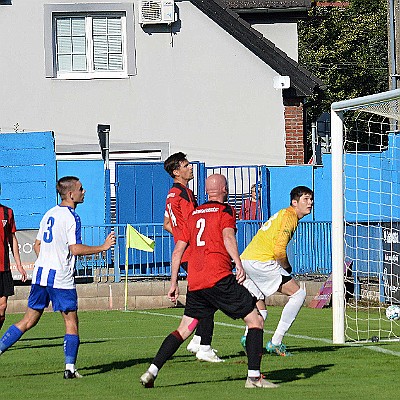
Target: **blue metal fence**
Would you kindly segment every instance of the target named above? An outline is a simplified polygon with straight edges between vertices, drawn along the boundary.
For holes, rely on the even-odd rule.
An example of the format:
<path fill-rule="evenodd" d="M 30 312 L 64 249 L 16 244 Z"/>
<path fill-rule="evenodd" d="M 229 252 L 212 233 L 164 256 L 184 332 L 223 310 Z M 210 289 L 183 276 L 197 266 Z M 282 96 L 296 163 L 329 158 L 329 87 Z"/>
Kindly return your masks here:
<path fill-rule="evenodd" d="M 125 267 L 125 237 L 126 225 L 120 224 L 82 227 L 82 238 L 84 243 L 94 245 L 103 243 L 107 234 L 112 230 L 115 232 L 117 239 L 115 247 L 104 254 L 89 256 L 78 257 L 76 266 L 78 278 L 92 279 L 99 282 L 108 281 L 120 282 L 126 275 L 130 278 L 151 277 L 170 277 L 170 262 L 174 244 L 172 236 L 164 230 L 161 223 L 149 223 L 147 224 L 134 224 L 135 229 L 154 240 L 155 244 L 154 252 L 146 252 L 128 248 L 128 268 Z M 288 246 L 288 256 L 293 268 L 293 273 L 301 275 L 308 274 L 331 274 L 331 224 L 327 222 L 305 222 L 299 224 L 295 234 Z M 242 252 L 261 225 L 261 221 L 253 220 L 237 220 L 237 236 L 239 252 Z M 181 270 L 181 275 L 185 275 L 185 271 Z"/>
<path fill-rule="evenodd" d="M 287 249 L 288 257 L 293 269 L 293 273 L 298 275 L 313 274 L 330 274 L 332 270 L 331 251 L 331 222 L 300 222 L 296 231 Z"/>

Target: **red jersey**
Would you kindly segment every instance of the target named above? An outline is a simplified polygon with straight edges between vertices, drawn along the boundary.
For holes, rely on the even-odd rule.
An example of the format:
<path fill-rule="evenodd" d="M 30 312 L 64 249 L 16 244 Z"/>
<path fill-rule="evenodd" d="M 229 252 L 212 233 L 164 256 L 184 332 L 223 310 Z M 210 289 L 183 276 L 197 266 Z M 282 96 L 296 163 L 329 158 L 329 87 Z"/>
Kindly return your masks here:
<path fill-rule="evenodd" d="M 209 201 L 195 209 L 190 215 L 187 222 L 187 229 L 184 229 L 184 241 L 190 245 L 187 252 L 188 264 L 188 286 L 191 291 L 213 287 L 219 281 L 232 273 L 232 263 L 231 258 L 225 247 L 222 231 L 226 228 L 232 228 L 236 230 L 236 221 L 234 208 L 230 205 L 213 201 Z"/>
<path fill-rule="evenodd" d="M 12 233 L 16 233 L 16 227 L 13 212 L 11 208 L 5 206 L 0 204 L 0 218 L 1 222 L 0 229 L 0 272 L 8 271 L 10 270 L 9 247 L 12 243 Z"/>
<path fill-rule="evenodd" d="M 175 243 L 182 238 L 182 228 L 186 225 L 189 214 L 197 207 L 197 202 L 191 189 L 188 188 L 179 183 L 174 183 L 167 196 L 166 201 L 166 214 L 169 218 L 171 223 L 173 237 Z"/>

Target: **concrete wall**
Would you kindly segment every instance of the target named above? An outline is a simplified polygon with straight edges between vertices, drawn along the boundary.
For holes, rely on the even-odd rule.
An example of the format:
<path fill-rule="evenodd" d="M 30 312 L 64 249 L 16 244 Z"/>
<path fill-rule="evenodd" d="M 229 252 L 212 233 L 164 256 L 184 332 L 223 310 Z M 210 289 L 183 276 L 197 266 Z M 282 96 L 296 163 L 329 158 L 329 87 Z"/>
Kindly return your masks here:
<path fill-rule="evenodd" d="M 17 123 L 20 131 L 50 130 L 55 132 L 56 144 L 98 144 L 96 128 L 98 123 L 111 124 L 111 141 L 132 143 L 149 142 L 169 142 L 171 152 L 182 150 L 188 154 L 191 160 L 201 160 L 210 165 L 259 164 L 285 165 L 284 114 L 281 91 L 273 89 L 273 77 L 278 74 L 188 1 L 176 2 L 180 20 L 170 29 L 166 27 L 140 27 L 137 16 L 137 2 L 124 2 L 135 5 L 134 33 L 137 74 L 124 79 L 66 80 L 46 77 L 44 43 L 44 5 L 52 3 L 44 0 L 18 0 L 7 6 L 1 6 L 0 19 L 0 86 L 2 90 L 0 127 L 2 132 L 12 131 Z M 294 57 L 297 52 L 297 38 L 294 24 L 290 28 L 285 24 L 269 25 L 264 31 L 277 45 L 285 43 L 283 50 Z M 57 0 L 56 3 L 71 3 L 71 0 Z M 94 3 L 94 0 L 84 0 L 75 3 Z M 106 0 L 96 0 L 95 3 L 106 3 Z"/>
<path fill-rule="evenodd" d="M 125 305 L 125 287 L 124 283 L 97 283 L 92 284 L 81 284 L 77 286 L 80 310 L 123 310 Z M 169 281 L 150 280 L 128 283 L 128 309 L 132 310 L 164 308 L 172 307 L 172 303 L 168 300 L 166 296 L 169 289 Z M 25 312 L 30 288 L 29 286 L 15 286 L 15 295 L 9 298 L 7 313 L 18 313 Z M 307 306 L 322 286 L 323 282 L 317 282 L 307 281 L 299 283 L 302 288 L 306 290 L 307 296 L 305 305 Z M 270 306 L 277 305 L 281 306 L 287 303 L 287 296 L 278 294 L 271 296 L 266 304 Z M 181 294 L 180 298 L 180 302 L 185 305 L 186 286 L 186 281 L 180 281 L 179 284 Z"/>

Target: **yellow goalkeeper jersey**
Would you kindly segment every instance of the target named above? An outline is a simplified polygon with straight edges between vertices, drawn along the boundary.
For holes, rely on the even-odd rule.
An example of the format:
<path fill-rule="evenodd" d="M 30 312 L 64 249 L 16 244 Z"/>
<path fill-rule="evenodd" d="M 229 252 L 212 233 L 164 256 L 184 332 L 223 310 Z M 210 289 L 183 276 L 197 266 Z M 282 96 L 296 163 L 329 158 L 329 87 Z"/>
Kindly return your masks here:
<path fill-rule="evenodd" d="M 286 248 L 296 229 L 298 224 L 298 217 L 293 207 L 289 206 L 290 207 L 281 210 L 269 218 L 269 220 L 263 224 L 241 255 L 241 260 L 255 260 L 264 262 L 272 260 L 281 259 L 286 257 Z"/>

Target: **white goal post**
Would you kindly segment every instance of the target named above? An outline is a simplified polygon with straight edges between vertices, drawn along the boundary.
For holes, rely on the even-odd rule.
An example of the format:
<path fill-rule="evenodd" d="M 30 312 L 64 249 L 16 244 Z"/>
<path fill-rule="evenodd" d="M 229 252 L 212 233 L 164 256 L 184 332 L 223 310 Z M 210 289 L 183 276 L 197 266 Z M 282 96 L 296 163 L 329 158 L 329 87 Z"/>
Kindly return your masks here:
<path fill-rule="evenodd" d="M 382 280 L 387 279 L 382 273 L 383 260 L 382 255 L 382 238 L 378 232 L 383 232 L 386 226 L 400 223 L 398 210 L 396 205 L 399 201 L 398 192 L 400 180 L 396 175 L 394 183 L 386 181 L 386 175 L 392 177 L 400 164 L 397 159 L 400 148 L 392 149 L 392 143 L 397 143 L 397 121 L 400 121 L 400 89 L 333 103 L 331 107 L 332 194 L 332 296 L 333 318 L 333 344 L 343 344 L 347 340 L 362 341 L 371 339 L 375 341 L 387 338 L 399 340 L 400 330 L 398 322 L 388 321 L 384 312 L 387 305 L 393 301 L 398 305 L 396 297 L 382 297 L 377 288 L 378 298 L 371 300 L 372 295 L 367 294 L 367 301 L 359 297 L 360 283 L 369 279 L 369 265 L 373 266 L 374 283 L 383 287 Z M 363 264 L 362 271 L 351 277 L 355 288 L 349 301 L 346 295 L 344 264 L 349 259 L 356 264 Z M 371 231 L 375 232 L 375 237 L 369 237 Z M 365 291 L 371 290 L 369 285 Z M 389 170 L 385 168 L 388 163 Z"/>

